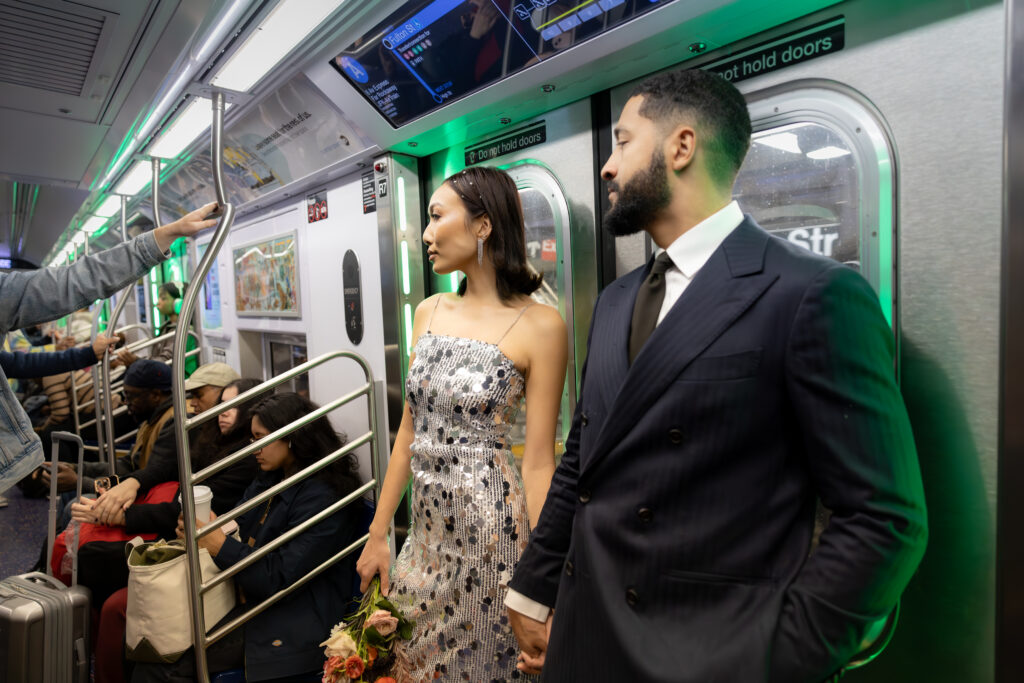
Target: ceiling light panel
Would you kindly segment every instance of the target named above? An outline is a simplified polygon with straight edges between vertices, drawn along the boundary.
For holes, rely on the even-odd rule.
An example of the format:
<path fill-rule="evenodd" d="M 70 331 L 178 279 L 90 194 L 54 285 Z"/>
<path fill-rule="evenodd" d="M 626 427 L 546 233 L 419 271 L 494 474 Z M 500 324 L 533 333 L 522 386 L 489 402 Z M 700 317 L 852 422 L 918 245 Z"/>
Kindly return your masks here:
<path fill-rule="evenodd" d="M 167 129 L 161 133 L 155 142 L 148 150 L 149 156 L 167 159 L 177 158 L 201 135 L 212 126 L 212 101 L 207 98 L 195 98 L 185 107 L 183 111 Z M 227 104 L 226 110 L 230 108 L 231 104 Z"/>
<path fill-rule="evenodd" d="M 115 195 L 109 197 L 94 211 L 94 215 L 108 218 L 118 213 L 121 207 L 121 201 L 119 196 Z"/>
<path fill-rule="evenodd" d="M 87 234 L 92 235 L 106 225 L 108 219 L 100 216 L 93 216 L 84 222 L 81 229 Z"/>
<path fill-rule="evenodd" d="M 288 54 L 327 17 L 342 4 L 342 0 L 282 0 L 248 37 L 242 45 L 218 71 L 211 81 L 213 86 L 246 93 Z"/>
<path fill-rule="evenodd" d="M 152 172 L 150 164 L 143 162 L 136 162 L 124 176 L 115 188 L 117 194 L 132 196 L 138 194 L 150 184 Z"/>

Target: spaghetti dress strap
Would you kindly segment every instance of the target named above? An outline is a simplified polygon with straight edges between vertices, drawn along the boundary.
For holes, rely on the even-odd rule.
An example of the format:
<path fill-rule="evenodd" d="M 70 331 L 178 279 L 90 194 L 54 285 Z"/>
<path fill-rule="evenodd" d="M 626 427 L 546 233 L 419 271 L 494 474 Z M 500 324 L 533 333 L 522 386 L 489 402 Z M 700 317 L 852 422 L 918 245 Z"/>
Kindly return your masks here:
<path fill-rule="evenodd" d="M 444 294 L 439 294 L 436 299 L 434 308 L 432 310 L 431 315 L 428 321 L 427 333 L 431 333 L 431 327 L 433 318 L 436 313 L 437 308 L 440 301 Z"/>
<path fill-rule="evenodd" d="M 522 308 L 515 319 L 502 336 L 495 344 L 497 347 L 505 337 L 517 323 L 527 309 L 534 305 L 536 302 L 531 301 L 531 302 Z"/>

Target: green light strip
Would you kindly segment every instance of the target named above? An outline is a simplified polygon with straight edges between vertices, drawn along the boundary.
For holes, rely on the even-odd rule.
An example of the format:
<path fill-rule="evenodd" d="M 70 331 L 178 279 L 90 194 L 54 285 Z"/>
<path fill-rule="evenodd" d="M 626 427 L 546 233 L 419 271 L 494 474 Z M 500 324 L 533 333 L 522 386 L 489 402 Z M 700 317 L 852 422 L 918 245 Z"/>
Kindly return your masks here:
<path fill-rule="evenodd" d="M 406 345 L 406 359 L 411 354 L 413 327 L 413 320 L 411 304 L 407 303 L 404 306 L 405 339 Z M 407 366 L 407 363 L 402 364 Z"/>
<path fill-rule="evenodd" d="M 400 245 L 400 253 L 402 281 L 402 286 L 403 292 L 407 297 L 410 293 L 410 274 L 409 251 L 407 242 L 402 241 Z"/>
<path fill-rule="evenodd" d="M 880 181 L 879 194 L 879 295 L 882 311 L 891 328 L 893 324 L 893 281 L 895 266 L 893 250 L 894 232 L 893 203 L 893 178 L 891 161 L 887 158 L 879 160 L 879 177 Z"/>

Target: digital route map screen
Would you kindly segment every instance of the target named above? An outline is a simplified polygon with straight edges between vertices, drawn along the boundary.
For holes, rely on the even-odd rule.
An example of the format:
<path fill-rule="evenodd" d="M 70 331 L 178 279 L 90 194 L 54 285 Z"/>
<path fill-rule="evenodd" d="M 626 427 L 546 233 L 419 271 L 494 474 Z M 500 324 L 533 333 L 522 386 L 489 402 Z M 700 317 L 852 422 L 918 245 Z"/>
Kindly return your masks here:
<path fill-rule="evenodd" d="M 399 127 L 461 97 L 507 77 L 638 16 L 675 0 L 423 0 L 408 2 L 330 62 L 395 128 Z"/>

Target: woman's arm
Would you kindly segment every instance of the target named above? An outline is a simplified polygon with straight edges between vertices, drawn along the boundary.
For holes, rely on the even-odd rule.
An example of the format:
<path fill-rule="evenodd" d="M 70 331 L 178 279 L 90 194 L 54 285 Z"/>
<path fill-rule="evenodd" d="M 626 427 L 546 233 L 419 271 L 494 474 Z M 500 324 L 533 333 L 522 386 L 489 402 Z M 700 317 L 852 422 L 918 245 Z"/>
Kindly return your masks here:
<path fill-rule="evenodd" d="M 554 448 L 556 437 L 556 428 L 566 374 L 567 354 L 567 328 L 557 310 L 548 306 L 535 306 L 524 316 L 525 332 L 529 340 L 527 349 L 528 365 L 526 376 L 526 438 L 522 466 L 522 472 L 527 502 L 527 507 L 531 529 L 537 524 L 555 468 Z"/>
<path fill-rule="evenodd" d="M 411 478 L 411 445 L 415 436 L 409 407 L 404 405 L 403 414 L 382 486 L 374 517 L 369 530 L 370 537 L 357 562 L 357 570 L 361 578 L 361 590 L 365 591 L 374 576 L 379 574 L 382 593 L 387 594 L 389 587 L 389 575 L 391 552 L 388 542 L 388 532 L 393 518 Z M 435 296 L 420 302 L 415 312 L 413 330 L 413 346 L 423 332 L 436 304 Z M 416 355 L 410 354 L 410 369 Z"/>

